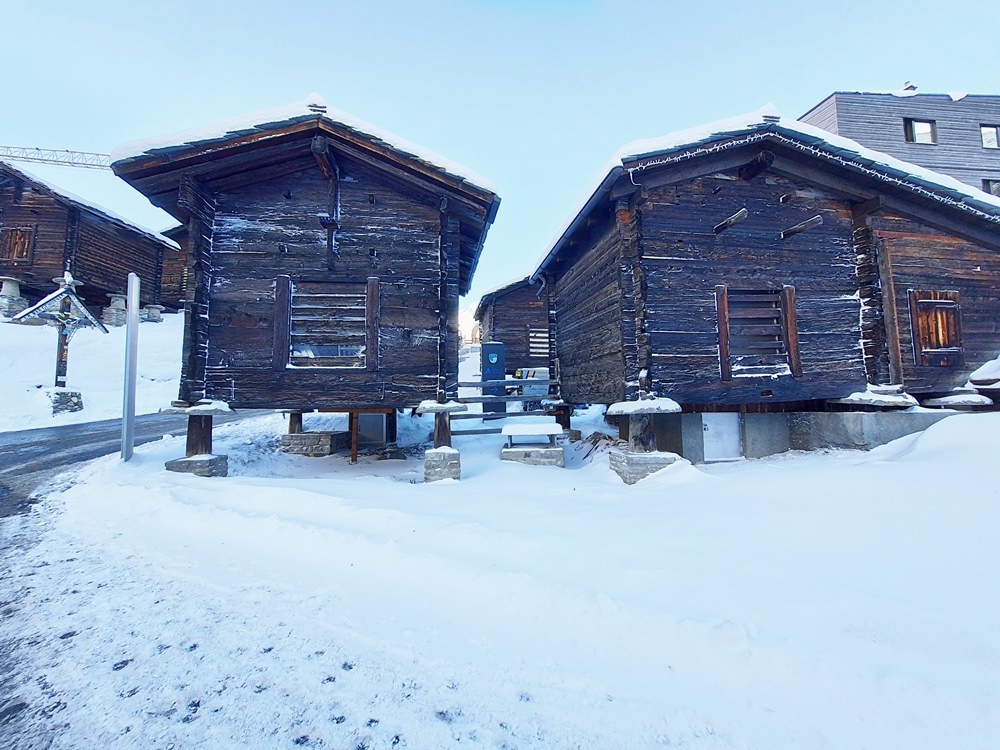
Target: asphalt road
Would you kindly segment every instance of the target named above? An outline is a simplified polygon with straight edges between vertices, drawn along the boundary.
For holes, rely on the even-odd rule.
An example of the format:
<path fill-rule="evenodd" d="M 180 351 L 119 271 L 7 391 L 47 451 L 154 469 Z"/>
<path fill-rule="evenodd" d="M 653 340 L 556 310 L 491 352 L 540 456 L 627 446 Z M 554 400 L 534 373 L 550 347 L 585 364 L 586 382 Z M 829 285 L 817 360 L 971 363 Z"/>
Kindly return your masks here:
<path fill-rule="evenodd" d="M 12 432 L 0 433 L 0 519 L 21 512 L 29 507 L 35 491 L 63 470 L 74 464 L 121 451 L 121 419 Z M 135 441 L 137 445 L 157 440 L 166 435 L 185 434 L 187 416 L 151 414 L 136 417 Z M 254 411 L 243 411 L 230 417 L 215 417 L 215 425 L 240 419 L 263 412 Z"/>

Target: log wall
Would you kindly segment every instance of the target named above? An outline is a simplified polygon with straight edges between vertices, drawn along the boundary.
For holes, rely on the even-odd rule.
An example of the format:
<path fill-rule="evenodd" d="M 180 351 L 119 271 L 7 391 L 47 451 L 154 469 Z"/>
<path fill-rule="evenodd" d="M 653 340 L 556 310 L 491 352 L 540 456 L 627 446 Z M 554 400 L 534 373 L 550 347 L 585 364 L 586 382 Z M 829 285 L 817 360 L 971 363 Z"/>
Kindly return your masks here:
<path fill-rule="evenodd" d="M 866 387 L 857 274 L 854 255 L 853 216 L 849 201 L 837 199 L 805 183 L 769 173 L 744 182 L 731 174 L 712 175 L 649 191 L 648 198 L 640 207 L 640 249 L 646 284 L 644 319 L 650 348 L 652 390 L 684 404 L 723 405 L 807 400 L 841 397 Z M 739 377 L 723 381 L 720 373 L 719 334 L 715 287 L 721 285 L 740 290 L 777 290 L 794 285 L 801 376 Z M 780 232 L 818 215 L 823 218 L 823 224 L 783 239 Z M 716 235 L 714 227 L 746 208 L 748 217 Z"/>
<path fill-rule="evenodd" d="M 532 353 L 529 341 L 529 330 L 542 330 L 549 332 L 549 314 L 548 293 L 538 285 L 520 286 L 504 293 L 498 293 L 484 311 L 482 326 L 484 341 L 498 341 L 504 343 L 507 368 L 510 373 L 519 368 L 550 367 L 550 354 Z"/>

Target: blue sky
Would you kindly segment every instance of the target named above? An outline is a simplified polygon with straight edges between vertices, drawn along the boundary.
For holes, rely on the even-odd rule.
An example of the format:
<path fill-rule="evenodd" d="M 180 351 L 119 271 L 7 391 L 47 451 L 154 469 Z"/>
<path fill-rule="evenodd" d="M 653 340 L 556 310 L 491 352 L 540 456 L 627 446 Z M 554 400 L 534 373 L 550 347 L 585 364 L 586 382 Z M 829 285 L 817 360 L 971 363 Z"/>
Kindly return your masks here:
<path fill-rule="evenodd" d="M 187 2 L 62 2 L 3 0 L 7 74 L 0 77 L 0 144 L 106 152 L 123 142 L 196 126 L 297 101 L 316 90 L 332 105 L 460 163 L 493 181 L 503 201 L 464 307 L 490 287 L 528 273 L 595 175 L 620 146 L 637 138 L 652 137 L 774 104 L 786 116 L 797 117 L 834 90 L 891 90 L 910 80 L 923 92 L 1000 93 L 996 32 L 1000 25 L 996 0 L 827 2 L 623 2 L 552 0 L 445 0 L 441 2 Z M 158 229 L 165 221 L 106 174 L 25 164 L 25 168 L 119 213 Z"/>

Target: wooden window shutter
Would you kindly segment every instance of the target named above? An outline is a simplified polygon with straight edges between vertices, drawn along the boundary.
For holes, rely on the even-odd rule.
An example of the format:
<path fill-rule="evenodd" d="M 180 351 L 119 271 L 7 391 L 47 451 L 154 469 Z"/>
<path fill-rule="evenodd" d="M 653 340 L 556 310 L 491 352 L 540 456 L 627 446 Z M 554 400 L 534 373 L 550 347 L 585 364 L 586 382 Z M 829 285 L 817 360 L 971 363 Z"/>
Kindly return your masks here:
<path fill-rule="evenodd" d="M 802 373 L 797 330 L 797 320 L 795 306 L 795 286 L 786 285 L 781 289 L 780 300 L 780 305 L 782 316 L 782 330 L 783 340 L 787 354 L 789 367 L 793 377 L 800 377 Z"/>
<path fill-rule="evenodd" d="M 366 299 L 365 352 L 367 372 L 376 372 L 379 368 L 379 334 L 380 316 L 379 277 L 368 277 L 367 282 Z"/>
<path fill-rule="evenodd" d="M 0 228 L 0 259 L 8 260 L 16 262 L 27 262 L 31 260 L 34 247 L 37 225 L 28 227 L 8 227 Z"/>
<path fill-rule="evenodd" d="M 732 370 L 730 358 L 729 335 L 728 290 L 725 285 L 719 285 L 715 287 L 716 295 L 717 314 L 718 324 L 720 371 L 722 381 L 732 380 Z"/>
<path fill-rule="evenodd" d="M 961 332 L 960 297 L 957 291 L 910 290 L 908 292 L 914 363 L 921 366 L 954 367 L 964 365 L 964 353 Z"/>
<path fill-rule="evenodd" d="M 272 361 L 273 371 L 284 370 L 289 362 L 292 283 L 289 276 L 278 276 L 275 282 L 275 295 L 274 328 Z"/>

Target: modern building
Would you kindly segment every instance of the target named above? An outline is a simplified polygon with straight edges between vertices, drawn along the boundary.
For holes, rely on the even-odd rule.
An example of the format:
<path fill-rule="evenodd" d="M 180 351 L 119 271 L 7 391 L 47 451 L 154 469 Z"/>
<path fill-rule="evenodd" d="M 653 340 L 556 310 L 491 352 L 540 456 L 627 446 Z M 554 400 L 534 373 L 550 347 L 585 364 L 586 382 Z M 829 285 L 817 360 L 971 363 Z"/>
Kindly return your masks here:
<path fill-rule="evenodd" d="M 1000 195 L 1000 95 L 932 94 L 919 93 L 911 86 L 895 92 L 835 92 L 800 117 L 800 121 L 853 140 L 864 146 L 949 176 L 996 195 Z"/>

